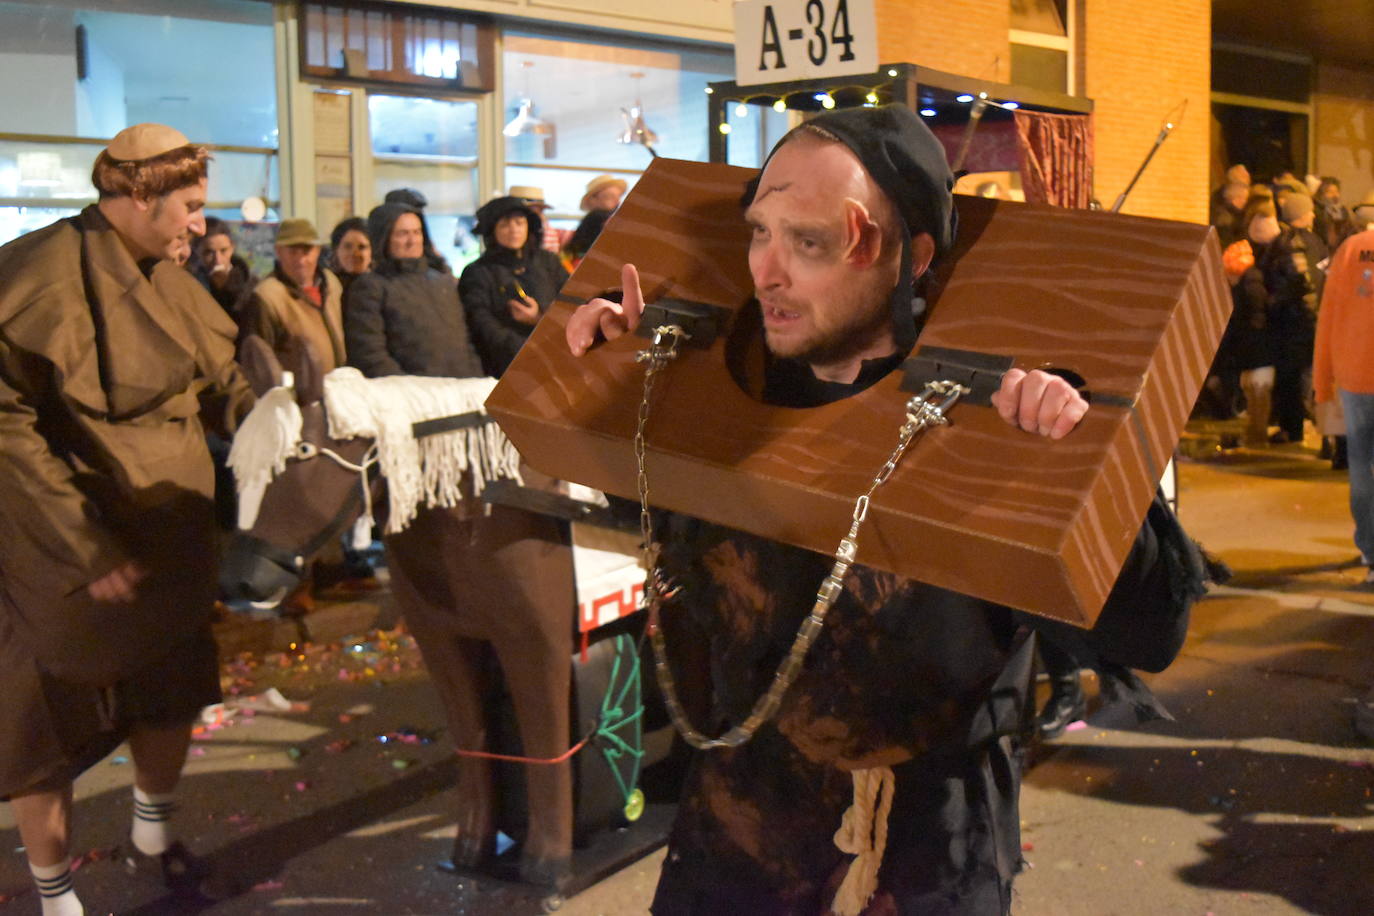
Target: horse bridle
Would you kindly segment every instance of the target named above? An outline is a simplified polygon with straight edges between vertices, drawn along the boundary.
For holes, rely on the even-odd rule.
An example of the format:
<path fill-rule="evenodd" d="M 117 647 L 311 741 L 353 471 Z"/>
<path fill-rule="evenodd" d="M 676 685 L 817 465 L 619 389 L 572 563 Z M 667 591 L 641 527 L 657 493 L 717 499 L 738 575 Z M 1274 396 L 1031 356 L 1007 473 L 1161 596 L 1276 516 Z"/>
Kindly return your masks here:
<path fill-rule="evenodd" d="M 351 462 L 333 449 L 304 440 L 298 443 L 292 460 L 302 462 L 314 459 L 322 455 L 329 458 L 342 467 L 359 475 L 360 492 L 353 492 L 344 501 L 333 519 L 318 533 L 294 551 L 279 547 L 246 531 L 243 535 L 255 554 L 291 575 L 299 576 L 304 569 L 305 559 L 320 550 L 344 529 L 358 504 L 362 503 L 364 516 L 371 519 L 373 506 L 368 469 L 379 462 L 379 451 L 375 442 L 365 451 L 360 463 Z"/>

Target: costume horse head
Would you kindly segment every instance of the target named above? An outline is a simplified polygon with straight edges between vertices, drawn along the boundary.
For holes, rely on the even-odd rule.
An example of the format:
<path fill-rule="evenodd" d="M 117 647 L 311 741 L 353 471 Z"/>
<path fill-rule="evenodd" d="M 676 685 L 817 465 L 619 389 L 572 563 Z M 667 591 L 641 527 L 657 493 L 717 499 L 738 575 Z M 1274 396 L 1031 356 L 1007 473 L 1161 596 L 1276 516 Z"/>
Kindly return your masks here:
<path fill-rule="evenodd" d="M 483 751 L 488 740 L 489 655 L 494 652 L 512 697 L 525 754 L 552 759 L 567 749 L 574 601 L 571 558 L 564 527 L 553 519 L 499 506 L 487 508 L 476 498 L 487 481 L 519 477 L 519 455 L 481 409 L 495 380 L 400 377 L 367 379 L 349 367 L 323 375 L 307 344 L 286 373 L 265 343 L 252 337 L 242 346 L 239 359 L 260 400 L 236 435 L 230 458 L 240 494 L 239 529 L 226 555 L 220 579 L 227 595 L 272 608 L 299 582 L 310 557 L 356 522 L 371 530 L 370 508 L 386 483 L 385 539 L 393 593 L 438 689 L 458 748 Z M 529 820 L 520 843 L 520 875 L 535 884 L 556 885 L 566 876 L 572 841 L 572 782 L 568 764 L 526 767 Z M 479 867 L 495 855 L 494 786 L 489 761 L 460 755 L 458 767 L 456 865 Z"/>

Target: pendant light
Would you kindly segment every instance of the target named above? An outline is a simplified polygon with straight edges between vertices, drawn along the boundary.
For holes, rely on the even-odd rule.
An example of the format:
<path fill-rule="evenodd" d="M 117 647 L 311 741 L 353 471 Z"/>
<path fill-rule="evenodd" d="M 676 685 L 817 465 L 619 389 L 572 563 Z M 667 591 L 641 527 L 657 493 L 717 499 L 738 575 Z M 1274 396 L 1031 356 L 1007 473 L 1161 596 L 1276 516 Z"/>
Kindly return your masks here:
<path fill-rule="evenodd" d="M 640 90 L 637 83 L 635 105 L 628 109 L 622 107 L 621 110 L 625 128 L 617 135 L 617 142 L 624 144 L 641 144 L 654 156 L 658 156 L 655 147 L 660 138 L 644 121 Z M 630 73 L 630 79 L 642 80 L 645 74 L 641 72 Z"/>
<path fill-rule="evenodd" d="M 524 92 L 518 103 L 518 112 L 504 127 L 502 133 L 507 137 L 513 138 L 526 135 L 543 137 L 544 157 L 551 158 L 555 155 L 556 129 L 553 123 L 540 118 L 534 112 L 534 105 L 529 93 L 528 85 L 529 81 L 528 71 L 533 65 L 533 61 L 523 61 L 521 65 L 524 72 Z"/>

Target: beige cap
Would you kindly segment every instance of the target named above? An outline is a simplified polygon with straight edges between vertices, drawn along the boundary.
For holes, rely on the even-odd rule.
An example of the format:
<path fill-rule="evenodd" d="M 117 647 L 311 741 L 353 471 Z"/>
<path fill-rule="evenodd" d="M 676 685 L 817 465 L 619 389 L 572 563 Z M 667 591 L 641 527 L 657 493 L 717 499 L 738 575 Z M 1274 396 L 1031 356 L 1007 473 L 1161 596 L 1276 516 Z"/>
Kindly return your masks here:
<path fill-rule="evenodd" d="M 520 198 L 530 207 L 547 209 L 551 206 L 546 202 L 543 188 L 535 186 L 511 186 L 509 190 L 509 196 Z"/>
<path fill-rule="evenodd" d="M 279 246 L 321 246 L 325 244 L 311 222 L 305 219 L 288 219 L 282 221 L 278 228 L 275 244 Z"/>
<path fill-rule="evenodd" d="M 1303 194 L 1294 193 L 1288 195 L 1281 204 L 1281 211 L 1284 222 L 1293 223 L 1314 212 L 1314 204 L 1311 197 Z"/>
<path fill-rule="evenodd" d="M 109 143 L 106 150 L 111 158 L 122 161 L 139 161 L 148 159 L 190 144 L 188 138 L 178 130 L 165 125 L 154 123 L 141 123 L 126 128 L 118 133 Z"/>
<path fill-rule="evenodd" d="M 623 194 L 629 184 L 623 179 L 608 175 L 600 175 L 588 182 L 584 196 L 580 204 L 580 209 L 585 210 L 590 209 L 590 198 L 607 187 L 618 186 Z"/>

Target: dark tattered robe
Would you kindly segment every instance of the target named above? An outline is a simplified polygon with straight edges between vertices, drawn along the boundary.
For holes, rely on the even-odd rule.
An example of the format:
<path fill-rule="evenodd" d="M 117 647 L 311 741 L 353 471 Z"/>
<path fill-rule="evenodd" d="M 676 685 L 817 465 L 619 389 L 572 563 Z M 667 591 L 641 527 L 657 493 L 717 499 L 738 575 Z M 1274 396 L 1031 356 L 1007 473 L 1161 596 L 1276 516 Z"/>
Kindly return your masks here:
<path fill-rule="evenodd" d="M 167 654 L 175 646 L 205 646 L 216 587 L 212 500 L 214 480 L 200 415 L 226 431 L 252 398 L 233 361 L 233 324 L 190 274 L 168 260 L 145 265 L 146 276 L 99 210 L 93 207 L 0 248 L 0 525 L 6 533 L 0 544 L 0 797 L 71 774 L 130 717 L 162 718 L 187 712 L 123 687 L 141 681 L 155 662 L 176 669 Z M 101 603 L 90 599 L 86 586 L 132 558 L 149 571 L 132 604 Z"/>
<path fill-rule="evenodd" d="M 1026 732 L 1034 643 L 1027 618 L 1005 607 L 856 565 L 775 719 L 740 748 L 696 751 L 653 906 L 655 916 L 749 913 L 753 916 L 822 916 L 851 861 L 832 841 L 854 794 L 850 770 L 891 765 L 896 784 L 879 884 L 865 916 L 998 916 L 1010 910 L 1012 880 L 1021 863 L 1018 811 L 1021 739 Z M 744 720 L 785 656 L 833 558 L 679 515 L 658 519 L 659 569 L 673 595 L 663 609 L 663 625 L 683 698 L 700 729 L 712 735 Z M 1195 591 L 1181 585 L 1181 531 L 1161 504 L 1142 528 L 1097 628 L 1073 642 L 1075 654 L 1087 661 L 1158 668 L 1173 659 Z M 765 399 L 792 407 L 836 400 L 878 379 L 895 360 L 868 362 L 854 387 L 817 381 L 806 369 L 780 361 L 771 371 Z M 1059 625 L 1055 638 L 1069 641 L 1068 625 Z"/>

